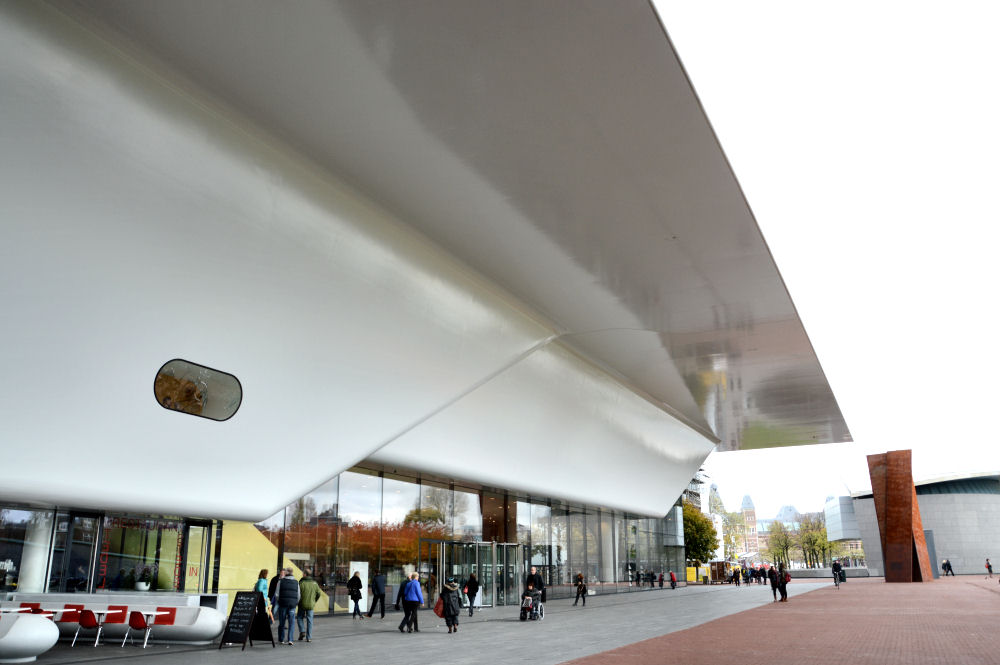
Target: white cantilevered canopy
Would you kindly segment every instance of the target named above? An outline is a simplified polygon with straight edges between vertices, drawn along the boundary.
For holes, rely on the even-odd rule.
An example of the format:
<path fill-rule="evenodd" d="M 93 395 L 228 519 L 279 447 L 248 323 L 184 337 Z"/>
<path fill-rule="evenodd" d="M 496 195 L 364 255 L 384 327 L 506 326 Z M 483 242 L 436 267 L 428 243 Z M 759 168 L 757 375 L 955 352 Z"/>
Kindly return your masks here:
<path fill-rule="evenodd" d="M 647 2 L 187 2 L 81 1 L 0 8 L 0 213 L 6 238 L 0 250 L 1 342 L 0 431 L 7 451 L 0 500 L 259 519 L 362 459 L 525 491 L 522 454 L 548 468 L 544 493 L 650 515 L 663 515 L 716 442 L 724 449 L 850 440 L 848 429 L 742 194 L 654 11 Z M 233 419 L 220 423 L 165 410 L 153 399 L 153 376 L 172 357 L 231 372 L 242 384 L 243 403 Z M 286 460 L 295 472 L 273 473 Z"/>

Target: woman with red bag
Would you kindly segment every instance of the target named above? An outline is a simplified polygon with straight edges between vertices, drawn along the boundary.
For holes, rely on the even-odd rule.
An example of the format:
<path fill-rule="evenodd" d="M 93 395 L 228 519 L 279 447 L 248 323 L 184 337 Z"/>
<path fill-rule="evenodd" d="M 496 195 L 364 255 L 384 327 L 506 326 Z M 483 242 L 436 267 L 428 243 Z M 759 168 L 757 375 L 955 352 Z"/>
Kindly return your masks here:
<path fill-rule="evenodd" d="M 479 592 L 480 585 L 476 576 L 475 573 L 471 573 L 464 589 L 464 591 L 468 597 L 469 607 L 469 616 L 472 617 L 474 609 L 475 599 Z"/>
<path fill-rule="evenodd" d="M 779 564 L 778 577 L 778 589 L 781 596 L 780 602 L 787 602 L 787 585 L 791 580 L 791 575 L 785 568 L 783 563 Z"/>

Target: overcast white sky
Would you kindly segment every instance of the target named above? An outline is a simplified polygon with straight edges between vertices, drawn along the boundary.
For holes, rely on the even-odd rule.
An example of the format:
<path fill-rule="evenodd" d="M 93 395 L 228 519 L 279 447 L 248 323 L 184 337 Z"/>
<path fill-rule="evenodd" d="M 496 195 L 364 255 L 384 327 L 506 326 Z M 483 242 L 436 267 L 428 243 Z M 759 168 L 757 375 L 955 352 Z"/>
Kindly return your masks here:
<path fill-rule="evenodd" d="M 655 4 L 748 199 L 857 443 L 711 455 L 706 466 L 730 511 L 736 509 L 744 493 L 753 496 L 759 517 L 771 517 L 783 503 L 804 511 L 821 509 L 825 496 L 869 488 L 865 454 L 912 447 L 916 480 L 958 473 L 1000 471 L 1000 449 L 995 421 L 999 362 L 995 349 L 998 330 L 998 194 L 1000 190 L 1000 41 L 996 37 L 1000 3 L 983 2 L 703 2 L 656 0 Z M 775 473 L 774 461 L 783 460 L 783 470 Z"/>

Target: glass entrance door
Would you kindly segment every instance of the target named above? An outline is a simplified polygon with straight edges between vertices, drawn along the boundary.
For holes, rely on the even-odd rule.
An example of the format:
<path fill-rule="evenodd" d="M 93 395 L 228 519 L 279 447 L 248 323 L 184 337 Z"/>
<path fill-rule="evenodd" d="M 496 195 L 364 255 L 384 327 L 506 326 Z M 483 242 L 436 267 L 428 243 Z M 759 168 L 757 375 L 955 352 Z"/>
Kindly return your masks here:
<path fill-rule="evenodd" d="M 441 574 L 444 569 L 443 555 L 446 549 L 444 541 L 420 539 L 418 545 L 419 558 L 417 570 L 427 606 L 432 608 L 440 590 Z"/>
<path fill-rule="evenodd" d="M 467 582 L 471 573 L 475 573 L 480 583 L 480 589 L 475 601 L 475 606 L 490 607 L 496 603 L 496 579 L 506 579 L 506 573 L 497 575 L 497 548 L 506 546 L 492 543 L 444 541 L 421 539 L 418 545 L 419 557 L 418 568 L 428 604 L 432 606 L 437 597 L 441 586 L 448 577 L 453 577 L 462 587 Z"/>
<path fill-rule="evenodd" d="M 59 512 L 56 517 L 56 526 L 49 580 L 48 592 L 89 592 L 91 576 L 94 570 L 95 555 L 99 516 L 95 513 Z"/>
<path fill-rule="evenodd" d="M 495 583 L 496 605 L 515 605 L 520 603 L 524 570 L 523 545 L 499 542 L 496 546 L 496 578 Z"/>
<path fill-rule="evenodd" d="M 475 604 L 485 607 L 492 607 L 495 603 L 495 577 L 494 573 L 496 557 L 495 543 L 476 543 L 478 564 L 476 573 L 480 583 L 479 596 Z"/>
<path fill-rule="evenodd" d="M 208 590 L 210 550 L 212 531 L 212 525 L 211 521 L 189 520 L 185 522 L 184 536 L 183 540 L 185 544 L 184 556 L 180 563 L 181 572 L 178 578 L 179 582 L 179 591 L 184 591 L 188 593 L 202 593 Z"/>
<path fill-rule="evenodd" d="M 461 542 L 451 542 L 446 544 L 445 561 L 445 577 L 453 577 L 461 586 L 467 581 L 471 573 L 476 573 L 478 578 L 477 549 L 475 543 Z"/>

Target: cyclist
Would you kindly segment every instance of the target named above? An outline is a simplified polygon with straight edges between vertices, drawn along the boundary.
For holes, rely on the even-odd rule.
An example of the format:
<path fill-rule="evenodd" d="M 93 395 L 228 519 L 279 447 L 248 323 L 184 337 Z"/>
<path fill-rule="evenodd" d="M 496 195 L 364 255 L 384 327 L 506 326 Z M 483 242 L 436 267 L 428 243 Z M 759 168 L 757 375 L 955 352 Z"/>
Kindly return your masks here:
<path fill-rule="evenodd" d="M 842 567 L 838 559 L 833 561 L 832 568 L 832 572 L 835 584 L 838 589 L 841 581 Z"/>

